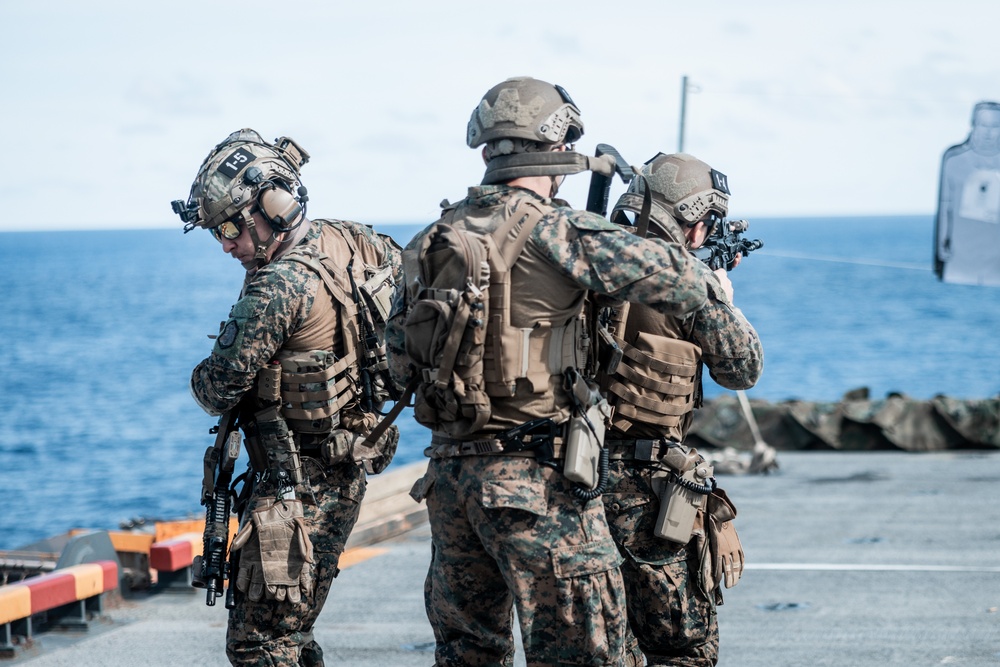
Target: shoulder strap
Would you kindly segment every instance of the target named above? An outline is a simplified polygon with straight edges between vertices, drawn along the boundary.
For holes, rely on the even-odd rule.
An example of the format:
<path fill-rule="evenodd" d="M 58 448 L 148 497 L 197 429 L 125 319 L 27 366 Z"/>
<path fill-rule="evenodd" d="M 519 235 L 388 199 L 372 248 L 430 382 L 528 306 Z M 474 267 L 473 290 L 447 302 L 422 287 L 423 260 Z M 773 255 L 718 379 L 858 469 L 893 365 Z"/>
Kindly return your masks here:
<path fill-rule="evenodd" d="M 357 314 L 357 305 L 354 299 L 343 286 L 344 278 L 343 271 L 332 262 L 330 258 L 311 245 L 296 247 L 282 258 L 299 262 L 309 267 L 318 274 L 341 312 L 339 325 L 342 333 L 343 358 L 353 360 L 357 350 L 359 332 L 355 329 L 355 321 Z"/>
<path fill-rule="evenodd" d="M 511 267 L 520 255 L 533 230 L 545 215 L 544 211 L 528 198 L 522 198 L 512 212 L 497 228 L 492 235 L 507 268 Z M 511 230 L 515 230 L 512 237 Z"/>

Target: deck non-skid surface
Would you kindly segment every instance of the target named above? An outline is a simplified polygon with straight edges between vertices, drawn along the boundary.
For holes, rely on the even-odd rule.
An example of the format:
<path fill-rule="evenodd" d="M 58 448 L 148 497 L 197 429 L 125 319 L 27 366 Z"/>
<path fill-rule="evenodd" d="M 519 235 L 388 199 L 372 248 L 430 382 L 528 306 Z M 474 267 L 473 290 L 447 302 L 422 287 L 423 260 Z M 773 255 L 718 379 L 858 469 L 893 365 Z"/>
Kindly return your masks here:
<path fill-rule="evenodd" d="M 779 472 L 767 476 L 719 478 L 738 508 L 737 525 L 749 563 L 741 583 L 725 592 L 725 604 L 720 609 L 722 644 L 720 667 L 942 665 L 1000 666 L 1000 453 L 959 452 L 919 454 L 887 452 L 841 453 L 781 452 Z M 325 650 L 327 665 L 389 667 L 427 666 L 433 663 L 433 634 L 424 614 L 422 589 L 430 552 L 430 534 L 424 523 L 401 536 L 349 554 L 350 563 L 338 578 L 314 634 Z M 9 663 L 27 662 L 31 667 L 225 665 L 224 644 L 226 610 L 220 605 L 209 609 L 201 593 L 163 593 L 105 610 L 105 618 L 84 635 L 46 633 L 36 639 L 36 646 Z"/>

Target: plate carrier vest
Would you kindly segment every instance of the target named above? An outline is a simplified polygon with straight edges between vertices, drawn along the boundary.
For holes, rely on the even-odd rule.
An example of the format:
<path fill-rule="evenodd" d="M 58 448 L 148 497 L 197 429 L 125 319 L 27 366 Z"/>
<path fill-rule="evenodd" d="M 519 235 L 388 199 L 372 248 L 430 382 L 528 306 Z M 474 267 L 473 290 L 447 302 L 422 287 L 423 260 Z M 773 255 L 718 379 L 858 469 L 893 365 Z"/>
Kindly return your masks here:
<path fill-rule="evenodd" d="M 622 351 L 622 358 L 613 374 L 602 374 L 600 383 L 613 407 L 612 426 L 625 434 L 637 423 L 657 425 L 666 439 L 681 443 L 693 419 L 693 411 L 701 404 L 701 348 L 688 341 L 639 331 L 633 344 L 626 341 L 629 303 L 613 309 L 608 329 Z"/>
<path fill-rule="evenodd" d="M 524 196 L 494 229 L 482 231 L 467 229 L 461 223 L 461 205 L 446 205 L 441 219 L 431 227 L 418 246 L 403 251 L 404 271 L 408 277 L 407 294 L 409 306 L 405 324 L 407 354 L 417 371 L 414 407 L 415 420 L 437 432 L 457 439 L 477 433 L 488 423 L 491 415 L 490 397 L 513 397 L 519 380 L 527 379 L 535 393 L 547 390 L 551 376 L 576 363 L 565 358 L 567 352 L 575 354 L 584 328 L 577 317 L 566 326 L 549 326 L 543 323 L 531 328 L 511 327 L 511 271 L 532 232 L 547 211 L 531 199 Z"/>

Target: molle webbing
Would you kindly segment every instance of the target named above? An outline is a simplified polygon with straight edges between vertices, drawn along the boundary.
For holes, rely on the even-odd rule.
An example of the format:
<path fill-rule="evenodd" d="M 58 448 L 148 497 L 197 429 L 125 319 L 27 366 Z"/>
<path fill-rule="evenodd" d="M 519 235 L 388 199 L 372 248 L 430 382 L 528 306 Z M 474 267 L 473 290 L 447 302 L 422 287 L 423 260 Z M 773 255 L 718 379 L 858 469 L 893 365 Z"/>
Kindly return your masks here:
<path fill-rule="evenodd" d="M 623 357 L 614 374 L 605 379 L 605 388 L 614 407 L 612 425 L 625 433 L 635 422 L 662 427 L 665 438 L 682 441 L 691 420 L 698 388 L 701 351 L 697 345 L 687 341 L 641 332 L 626 332 L 627 337 L 634 338 L 634 344 L 627 343 L 622 336 L 628 308 L 627 304 L 616 311 L 614 316 L 616 335 L 615 340 L 622 349 Z"/>
<path fill-rule="evenodd" d="M 565 368 L 579 366 L 578 350 L 582 335 L 582 322 L 577 318 L 556 327 L 548 320 L 536 321 L 532 327 L 522 328 L 511 326 L 511 269 L 523 250 L 532 230 L 544 214 L 530 199 L 524 198 L 493 234 L 500 252 L 491 253 L 489 291 L 490 296 L 486 346 L 484 350 L 484 376 L 486 393 L 490 396 L 505 397 L 514 395 L 517 379 L 528 379 L 534 393 L 542 393 L 548 390 L 551 376 L 561 374 Z M 529 284 L 528 289 L 548 289 L 545 285 Z"/>
<path fill-rule="evenodd" d="M 304 353 L 298 353 L 281 359 L 282 372 L 281 385 L 282 414 L 290 420 L 314 421 L 336 416 L 342 408 L 355 399 L 357 394 L 356 379 L 349 371 L 357 364 L 356 354 L 352 351 L 350 356 L 337 359 L 332 352 L 315 351 Z"/>
<path fill-rule="evenodd" d="M 581 347 L 583 339 L 583 324 L 579 318 L 574 318 L 567 325 L 553 327 L 550 321 L 538 321 L 534 327 L 519 328 L 508 326 L 509 314 L 505 320 L 498 316 L 491 317 L 489 330 L 490 342 L 486 349 L 484 373 L 487 393 L 491 396 L 513 396 L 517 379 L 528 379 L 534 393 L 542 393 L 548 390 L 551 377 L 560 374 L 568 367 L 581 367 L 587 351 Z M 500 365 L 494 362 L 500 358 Z"/>

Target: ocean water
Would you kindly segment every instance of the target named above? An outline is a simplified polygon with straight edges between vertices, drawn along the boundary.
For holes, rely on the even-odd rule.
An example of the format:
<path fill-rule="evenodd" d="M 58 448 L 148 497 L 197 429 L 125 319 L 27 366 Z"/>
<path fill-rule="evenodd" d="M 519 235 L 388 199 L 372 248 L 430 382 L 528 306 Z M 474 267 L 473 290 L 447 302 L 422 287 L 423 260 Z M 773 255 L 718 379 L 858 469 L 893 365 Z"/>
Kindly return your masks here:
<path fill-rule="evenodd" d="M 0 233 L 0 368 L 0 485 L 6 494 L 0 514 L 0 549 L 11 549 L 74 528 L 114 528 L 134 518 L 173 518 L 198 515 L 203 451 L 214 441 L 207 431 L 216 422 L 196 407 L 186 388 L 191 368 L 212 349 L 207 334 L 214 333 L 239 291 L 243 270 L 205 233 L 182 234 L 175 230 Z M 1000 394 L 1000 291 L 993 288 L 939 284 L 931 270 L 933 220 L 928 216 L 752 220 L 748 235 L 766 243 L 731 274 L 737 303 L 760 332 L 765 350 L 765 371 L 760 383 L 747 394 L 758 399 L 836 400 L 846 391 L 866 385 L 876 398 L 894 390 L 922 399 L 940 393 L 963 398 L 984 398 Z M 403 434 L 394 466 L 419 460 L 428 437 L 406 412 L 399 421 Z M 377 227 L 404 244 L 420 226 L 402 225 Z M 710 398 L 724 391 L 710 383 L 705 392 Z"/>

